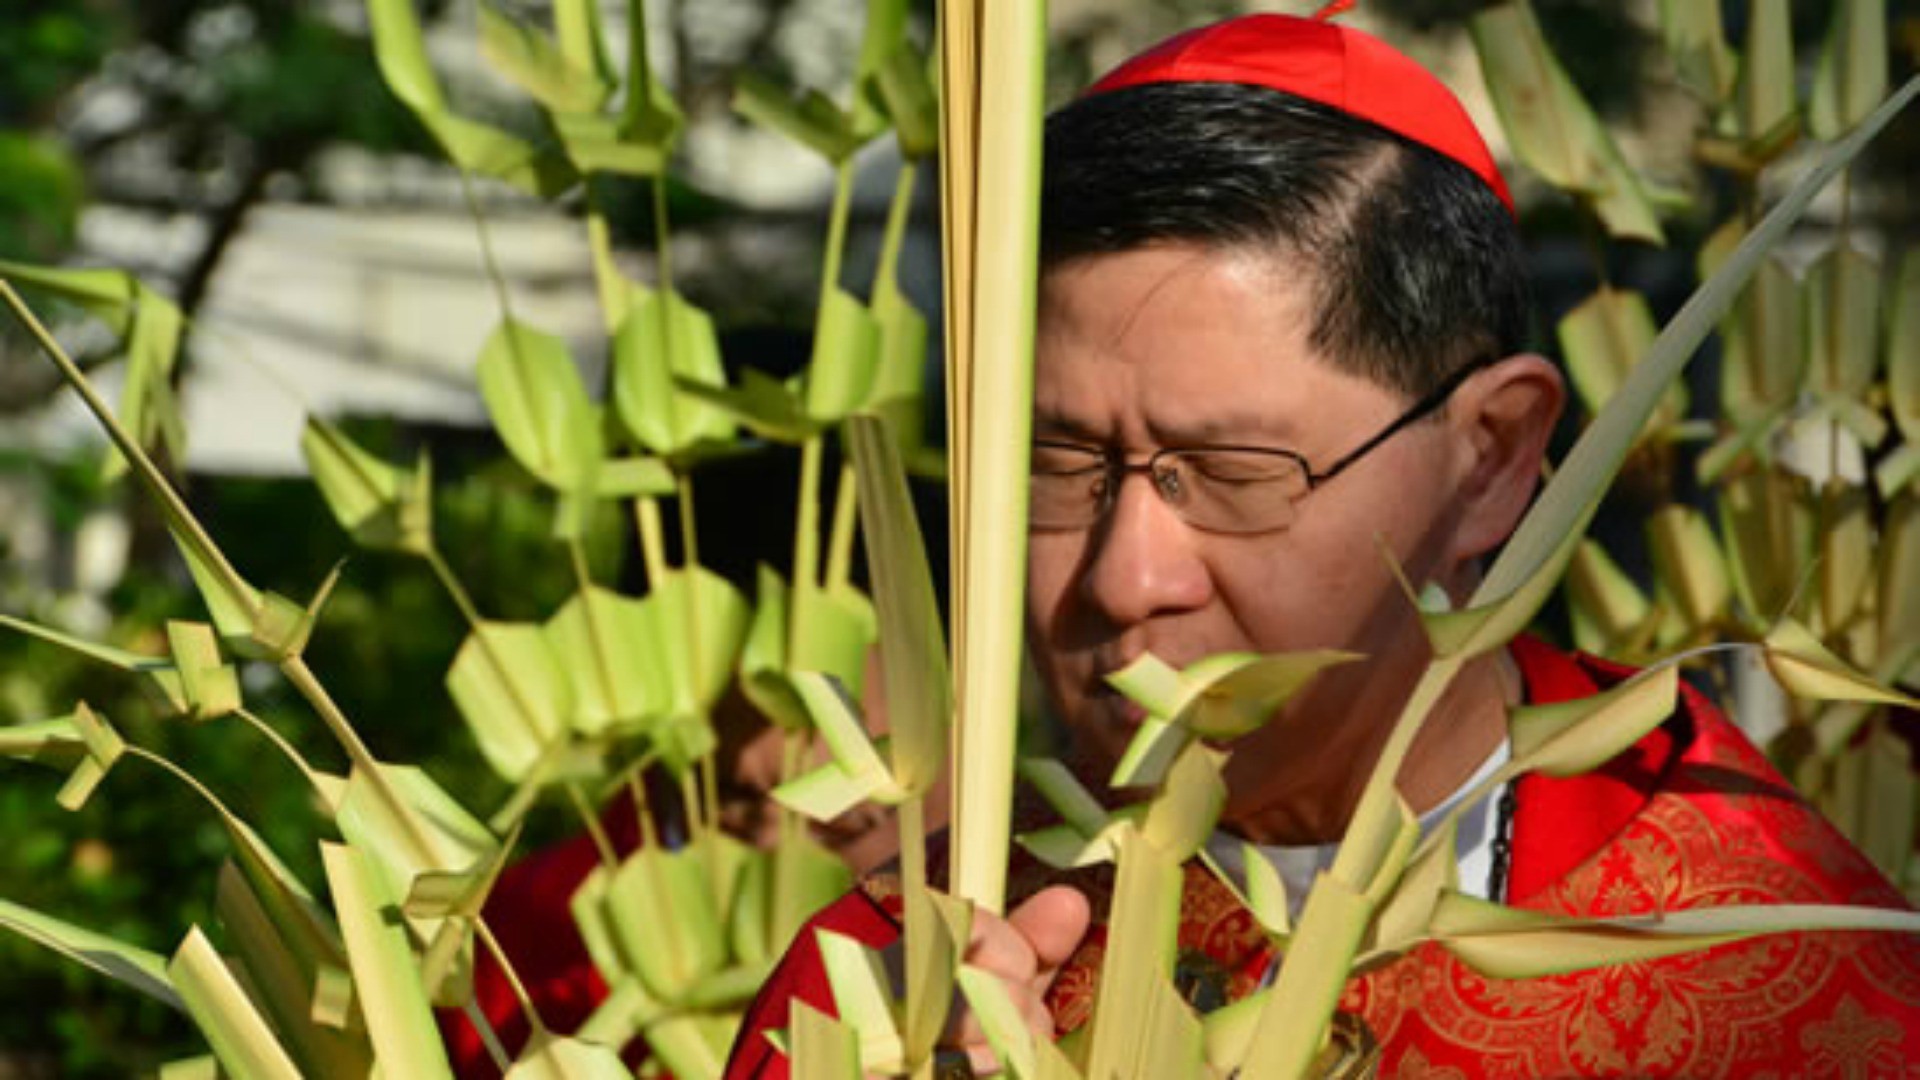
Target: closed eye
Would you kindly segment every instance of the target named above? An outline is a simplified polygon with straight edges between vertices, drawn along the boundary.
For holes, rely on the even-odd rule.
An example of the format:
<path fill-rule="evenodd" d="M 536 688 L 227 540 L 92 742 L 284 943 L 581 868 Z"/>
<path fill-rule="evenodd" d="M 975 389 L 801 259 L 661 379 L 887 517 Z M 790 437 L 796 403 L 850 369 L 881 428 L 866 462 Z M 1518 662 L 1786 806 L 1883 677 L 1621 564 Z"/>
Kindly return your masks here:
<path fill-rule="evenodd" d="M 1030 458 L 1030 474 L 1038 476 L 1079 476 L 1100 473 L 1106 469 L 1105 454 L 1090 448 L 1060 444 L 1035 443 Z"/>

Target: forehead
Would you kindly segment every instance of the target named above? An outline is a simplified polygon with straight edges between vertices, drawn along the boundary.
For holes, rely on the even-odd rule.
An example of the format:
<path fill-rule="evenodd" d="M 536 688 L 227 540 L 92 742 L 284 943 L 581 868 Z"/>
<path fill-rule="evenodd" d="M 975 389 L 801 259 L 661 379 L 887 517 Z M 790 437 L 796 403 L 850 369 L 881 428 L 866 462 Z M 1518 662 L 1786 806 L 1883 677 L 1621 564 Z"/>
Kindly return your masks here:
<path fill-rule="evenodd" d="M 1080 258 L 1049 270 L 1042 279 L 1036 363 L 1036 407 L 1041 428 L 1141 443 L 1286 437 L 1314 427 L 1315 414 L 1335 409 L 1355 395 L 1344 383 L 1362 383 L 1361 398 L 1382 390 L 1334 368 L 1311 343 L 1315 289 L 1303 262 L 1263 251 L 1168 245 Z"/>
<path fill-rule="evenodd" d="M 1042 277 L 1038 313 L 1043 352 L 1093 352 L 1110 359 L 1144 361 L 1164 352 L 1185 353 L 1200 342 L 1232 342 L 1301 345 L 1311 333 L 1309 275 L 1302 262 L 1250 249 L 1217 249 L 1185 244 L 1162 244 L 1120 252 L 1080 257 L 1048 270 Z"/>
<path fill-rule="evenodd" d="M 1108 285 L 1131 281 L 1147 289 L 1183 281 L 1196 282 L 1209 277 L 1230 277 L 1256 287 L 1283 300 L 1296 289 L 1306 291 L 1316 278 L 1312 259 L 1295 253 L 1283 243 L 1219 243 L 1201 240 L 1168 239 L 1150 242 L 1120 250 L 1079 255 L 1042 267 L 1041 296 L 1043 308 L 1078 298 L 1080 284 L 1091 276 Z"/>

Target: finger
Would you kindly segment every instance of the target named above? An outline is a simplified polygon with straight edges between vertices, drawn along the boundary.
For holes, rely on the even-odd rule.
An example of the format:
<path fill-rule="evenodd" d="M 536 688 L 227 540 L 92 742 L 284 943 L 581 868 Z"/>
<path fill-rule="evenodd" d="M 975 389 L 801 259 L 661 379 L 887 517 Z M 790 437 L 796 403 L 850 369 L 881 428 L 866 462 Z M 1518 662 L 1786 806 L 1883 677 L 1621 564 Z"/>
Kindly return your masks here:
<path fill-rule="evenodd" d="M 970 1011 L 955 1037 L 944 1044 L 966 1050 L 975 1075 L 982 1078 L 1000 1073 L 999 1059 L 984 1031 Z M 1039 997 L 1029 993 L 1015 997 L 1025 1024 L 1036 1039 L 1050 1041 L 1056 1037 L 1056 1026 L 1053 1016 Z"/>
<path fill-rule="evenodd" d="M 939 1045 L 953 1047 L 968 1047 L 985 1042 L 985 1032 L 972 1011 L 962 1003 L 956 1001 L 956 1006 L 950 1013 L 947 1027 L 938 1041 Z"/>
<path fill-rule="evenodd" d="M 965 959 L 969 965 L 990 972 L 1002 981 L 1028 1027 L 1037 1037 L 1051 1040 L 1055 1033 L 1054 1018 L 1042 998 L 1057 969 L 1075 952 L 1090 924 L 1090 908 L 1084 895 L 1069 886 L 1054 886 L 1033 895 L 1004 919 L 977 912 Z M 998 1066 L 976 1017 L 959 999 L 949 1016 L 942 1044 L 966 1050 L 980 1076 Z"/>
<path fill-rule="evenodd" d="M 999 976 L 1001 985 L 1026 1027 L 1037 1037 L 1050 1040 L 1055 1036 L 1055 1020 L 1043 999 L 1044 988 L 1036 987 L 1034 978 L 1020 979 Z M 956 992 L 939 1044 L 948 1047 L 965 1049 L 988 1044 L 985 1029 L 964 995 Z"/>
<path fill-rule="evenodd" d="M 999 1070 L 997 1054 L 993 1050 L 984 1030 L 970 1010 L 954 1031 L 940 1040 L 940 1046 L 959 1050 L 967 1054 L 975 1076 L 983 1077 L 996 1074 Z"/>
<path fill-rule="evenodd" d="M 1016 1000 L 1019 1005 L 1026 1024 L 1036 1037 L 1052 1042 L 1056 1034 L 1056 1025 L 1055 1018 L 1042 997 L 1037 994 L 1030 994 Z"/>
<path fill-rule="evenodd" d="M 1091 916 L 1090 905 L 1082 893 L 1070 886 L 1058 885 L 1037 892 L 1008 915 L 1007 924 L 1022 937 L 1034 956 L 1036 974 L 1048 977 L 1070 958 L 1087 933 Z"/>
<path fill-rule="evenodd" d="M 974 1016 L 969 1012 L 952 1039 L 943 1040 L 943 1044 L 966 1051 L 975 1076 L 983 1077 L 998 1075 L 1001 1071 L 998 1056 Z M 1051 1014 L 1039 997 L 1027 992 L 1015 998 L 1026 1024 L 1036 1039 L 1052 1041 L 1056 1033 L 1055 1022 Z M 1010 992 L 1019 993 L 1015 988 L 1010 987 Z"/>
<path fill-rule="evenodd" d="M 965 960 L 968 964 L 989 972 L 1011 983 L 1025 983 L 1034 978 L 1039 970 L 1038 956 L 1026 936 L 1007 921 L 990 915 L 976 914 Z"/>

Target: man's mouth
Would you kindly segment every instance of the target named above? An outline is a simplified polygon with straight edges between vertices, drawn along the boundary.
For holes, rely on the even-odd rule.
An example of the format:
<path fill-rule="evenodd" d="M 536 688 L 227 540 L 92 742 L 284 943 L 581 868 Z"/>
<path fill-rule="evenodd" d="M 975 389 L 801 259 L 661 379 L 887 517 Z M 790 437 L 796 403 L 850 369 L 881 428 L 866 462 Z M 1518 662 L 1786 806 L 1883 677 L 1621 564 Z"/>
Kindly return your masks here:
<path fill-rule="evenodd" d="M 886 812 L 880 807 L 864 803 L 827 822 L 814 821 L 809 824 L 817 838 L 830 847 L 837 848 L 862 838 L 885 822 Z"/>
<path fill-rule="evenodd" d="M 1093 691 L 1089 696 L 1089 703 L 1106 719 L 1130 732 L 1137 730 L 1147 717 L 1146 709 L 1101 678 L 1096 683 Z"/>

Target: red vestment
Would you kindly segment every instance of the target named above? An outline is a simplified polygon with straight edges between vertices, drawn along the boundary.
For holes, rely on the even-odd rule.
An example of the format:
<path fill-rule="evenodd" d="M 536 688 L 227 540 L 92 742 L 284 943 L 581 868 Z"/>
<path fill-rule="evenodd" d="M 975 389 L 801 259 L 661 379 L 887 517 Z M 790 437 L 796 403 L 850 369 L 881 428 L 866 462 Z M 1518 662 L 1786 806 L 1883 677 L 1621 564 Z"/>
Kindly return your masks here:
<path fill-rule="evenodd" d="M 1430 943 L 1349 984 L 1341 1008 L 1362 1017 L 1383 1046 L 1382 1077 L 1893 1077 L 1920 1071 L 1920 936 L 1861 932 L 1812 932 L 1770 935 L 1671 958 L 1528 980 L 1486 979 Z M 1832 903 L 1904 907 L 1904 899 L 1852 845 L 1801 800 L 1739 731 L 1689 688 L 1670 720 L 1603 768 L 1573 779 L 1528 776 L 1517 782 L 1508 898 L 1515 906 L 1578 915 L 1619 915 L 1731 904 Z M 1262 932 L 1229 891 L 1196 863 L 1188 866 L 1179 939 L 1181 950 L 1207 956 L 1234 998 L 1258 988 L 1273 957 Z M 785 1027 L 794 997 L 832 1013 L 831 996 L 813 936 L 804 930 L 751 1009 L 726 1074 L 728 1080 L 785 1078 L 789 1065 L 761 1035 Z M 1112 888 L 1110 868 L 1065 875 L 1093 898 L 1097 923 L 1054 983 L 1047 1000 L 1062 1033 L 1088 1021 L 1106 936 L 1099 915 Z M 1626 669 L 1521 639 L 1512 646 L 1533 704 L 1587 697 L 1629 675 Z M 834 929 L 878 948 L 897 938 L 896 903 L 881 880 L 825 909 L 808 927 Z M 1016 867 L 1009 894 L 1017 898 L 1064 876 L 1036 867 Z"/>

